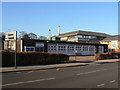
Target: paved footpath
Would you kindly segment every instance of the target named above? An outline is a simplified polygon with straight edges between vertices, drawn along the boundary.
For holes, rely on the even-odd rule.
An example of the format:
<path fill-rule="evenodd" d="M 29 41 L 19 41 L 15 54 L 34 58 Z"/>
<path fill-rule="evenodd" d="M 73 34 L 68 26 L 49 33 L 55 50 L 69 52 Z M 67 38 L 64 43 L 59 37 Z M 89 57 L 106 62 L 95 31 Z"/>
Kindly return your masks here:
<path fill-rule="evenodd" d="M 6 67 L 0 68 L 0 72 L 2 73 L 11 72 L 27 71 L 36 70 L 52 69 L 59 68 L 69 67 L 82 66 L 94 64 L 100 64 L 109 63 L 116 62 L 120 61 L 119 59 L 111 59 L 107 60 L 101 60 L 95 61 L 88 63 L 84 63 L 84 60 L 83 62 L 71 63 L 56 64 L 48 65 L 41 65 L 37 66 L 39 65 L 33 66 L 18 66 L 17 68 L 13 67 Z"/>

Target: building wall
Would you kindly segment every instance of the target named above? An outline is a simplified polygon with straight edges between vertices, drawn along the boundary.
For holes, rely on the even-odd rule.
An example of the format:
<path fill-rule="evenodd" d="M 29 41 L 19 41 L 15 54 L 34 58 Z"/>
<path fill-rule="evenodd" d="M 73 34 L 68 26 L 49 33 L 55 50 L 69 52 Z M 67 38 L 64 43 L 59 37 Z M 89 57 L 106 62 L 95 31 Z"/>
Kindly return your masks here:
<path fill-rule="evenodd" d="M 100 44 L 108 44 L 108 49 L 111 49 L 111 41 L 100 41 Z"/>
<path fill-rule="evenodd" d="M 120 50 L 120 41 L 118 41 L 118 47 Z"/>
<path fill-rule="evenodd" d="M 27 39 L 29 40 L 25 39 L 25 40 L 20 39 L 18 40 L 17 41 L 17 50 L 20 51 L 35 51 L 44 52 L 59 53 L 63 53 L 69 55 L 94 55 L 96 53 L 104 53 L 106 48 L 105 46 L 107 45 L 95 44 L 78 43 L 68 42 L 60 42 L 62 41 L 56 42 L 51 41 L 39 40 L 35 40 Z M 14 50 L 15 50 L 15 41 L 5 41 L 5 49 Z"/>
<path fill-rule="evenodd" d="M 115 40 L 111 41 L 111 48 L 114 49 L 118 49 L 118 40 Z"/>
<path fill-rule="evenodd" d="M 69 55 L 93 55 L 97 52 L 96 48 L 97 49 L 95 45 L 85 45 L 79 44 L 81 45 L 77 44 L 78 45 L 74 44 L 66 44 L 58 43 L 60 44 L 56 43 L 49 43 L 48 46 L 48 52 L 57 53 L 63 53 Z M 98 46 L 98 53 L 104 53 L 104 46 Z"/>
<path fill-rule="evenodd" d="M 116 40 L 111 40 L 113 41 L 101 41 L 100 44 L 108 44 L 108 48 L 111 49 L 120 49 L 120 41 Z"/>
<path fill-rule="evenodd" d="M 70 36 L 61 37 L 62 39 L 61 40 L 69 41 L 76 42 L 90 43 L 95 43 L 99 44 L 101 42 L 99 41 L 105 38 L 100 36 L 96 36 L 84 35 L 72 35 Z"/>
<path fill-rule="evenodd" d="M 15 51 L 16 46 L 15 45 L 15 40 L 7 40 L 5 41 L 4 42 L 4 49 L 6 50 L 10 50 Z"/>
<path fill-rule="evenodd" d="M 99 43 L 104 44 L 108 44 L 108 48 L 111 52 L 111 50 L 114 51 L 120 52 L 120 41 L 116 40 L 111 40 L 113 41 L 103 41 L 105 42 L 102 41 Z"/>
<path fill-rule="evenodd" d="M 63 40 L 67 41 L 68 39 L 68 37 L 64 37 L 60 39 Z"/>

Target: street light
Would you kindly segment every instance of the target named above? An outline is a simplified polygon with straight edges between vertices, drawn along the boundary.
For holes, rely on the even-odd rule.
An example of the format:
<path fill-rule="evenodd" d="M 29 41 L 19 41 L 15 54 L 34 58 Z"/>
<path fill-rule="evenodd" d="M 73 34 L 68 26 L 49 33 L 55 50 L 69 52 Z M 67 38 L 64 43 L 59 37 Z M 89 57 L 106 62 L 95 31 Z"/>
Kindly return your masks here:
<path fill-rule="evenodd" d="M 14 66 L 16 70 L 17 68 L 17 32 L 16 30 L 16 34 L 15 38 L 16 36 L 15 41 L 15 65 Z"/>

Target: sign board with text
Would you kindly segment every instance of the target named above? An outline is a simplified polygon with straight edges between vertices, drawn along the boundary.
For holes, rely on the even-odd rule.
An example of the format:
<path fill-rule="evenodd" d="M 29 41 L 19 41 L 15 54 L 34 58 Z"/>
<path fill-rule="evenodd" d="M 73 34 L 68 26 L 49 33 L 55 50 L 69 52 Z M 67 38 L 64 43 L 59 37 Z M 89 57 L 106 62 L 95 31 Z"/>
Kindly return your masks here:
<path fill-rule="evenodd" d="M 11 32 L 7 32 L 5 38 L 5 40 L 16 40 L 17 38 L 17 31 L 13 31 Z"/>

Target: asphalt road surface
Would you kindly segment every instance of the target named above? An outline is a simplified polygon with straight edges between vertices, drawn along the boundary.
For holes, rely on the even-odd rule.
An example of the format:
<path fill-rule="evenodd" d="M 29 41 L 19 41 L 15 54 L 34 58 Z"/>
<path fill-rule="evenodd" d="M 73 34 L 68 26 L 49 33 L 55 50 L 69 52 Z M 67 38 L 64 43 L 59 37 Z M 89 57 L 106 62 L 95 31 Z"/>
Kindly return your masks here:
<path fill-rule="evenodd" d="M 118 62 L 115 63 L 99 64 L 90 65 L 86 66 L 81 66 L 73 67 L 63 68 L 53 69 L 43 70 L 29 71 L 17 72 L 3 73 L 2 76 L 2 87 L 5 88 L 89 88 L 87 89 L 94 88 L 118 88 Z"/>

